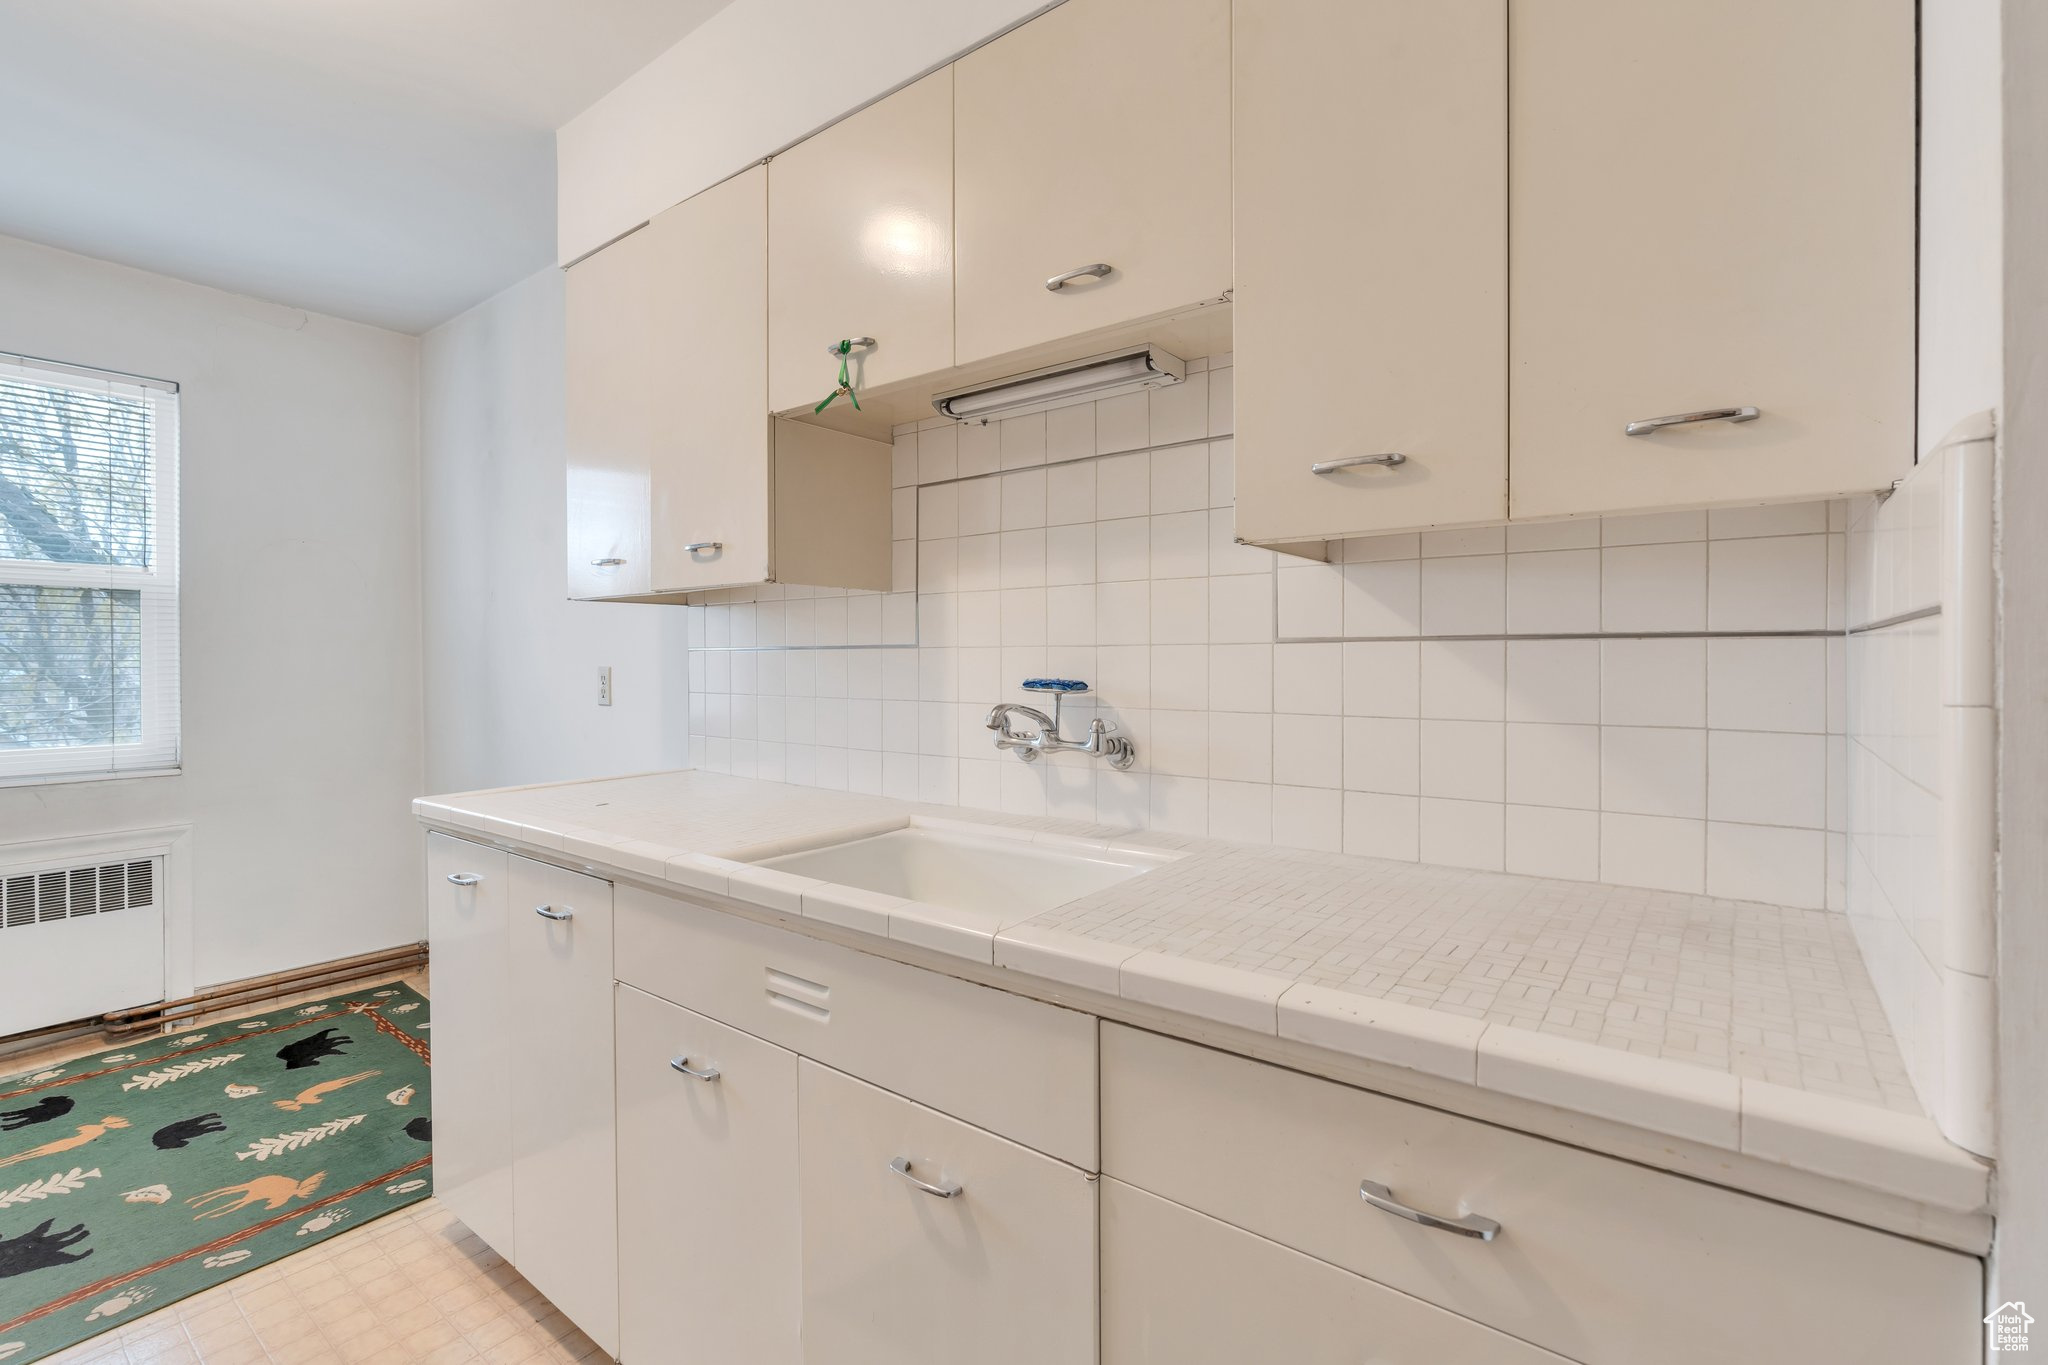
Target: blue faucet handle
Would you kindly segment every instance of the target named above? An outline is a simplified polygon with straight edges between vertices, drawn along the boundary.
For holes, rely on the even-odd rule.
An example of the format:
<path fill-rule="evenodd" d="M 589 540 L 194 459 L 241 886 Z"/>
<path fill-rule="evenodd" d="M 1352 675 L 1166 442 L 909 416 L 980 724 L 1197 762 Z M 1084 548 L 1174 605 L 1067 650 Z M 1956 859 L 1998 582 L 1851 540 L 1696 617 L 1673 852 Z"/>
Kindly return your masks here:
<path fill-rule="evenodd" d="M 1069 679 L 1043 678 L 1031 678 L 1023 681 L 1021 687 L 1026 690 L 1071 695 L 1089 691 L 1089 685 L 1081 681 Z"/>

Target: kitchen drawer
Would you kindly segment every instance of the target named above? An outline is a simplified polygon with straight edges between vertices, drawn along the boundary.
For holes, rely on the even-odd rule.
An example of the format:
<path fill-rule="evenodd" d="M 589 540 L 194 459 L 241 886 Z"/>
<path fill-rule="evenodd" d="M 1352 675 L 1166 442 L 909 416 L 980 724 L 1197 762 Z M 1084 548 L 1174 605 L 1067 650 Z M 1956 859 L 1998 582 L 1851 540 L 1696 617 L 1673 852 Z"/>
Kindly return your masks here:
<path fill-rule="evenodd" d="M 618 889 L 618 978 L 639 988 L 1091 1171 L 1097 1164 L 1097 1023 L 1094 1017 L 897 963 L 658 893 L 621 885 Z"/>
<path fill-rule="evenodd" d="M 1977 1360 L 1982 1268 L 1977 1259 L 1452 1115 L 1118 1025 L 1103 1030 L 1103 1170 L 1113 1177 L 1589 1365 L 1681 1365 L 1738 1360 L 1766 1365 L 1854 1359 L 1861 1365 L 1934 1365 Z M 1449 1217 L 1471 1212 L 1498 1221 L 1501 1231 L 1491 1242 L 1419 1225 L 1362 1203 L 1360 1180 L 1386 1185 L 1405 1204 Z"/>
<path fill-rule="evenodd" d="M 1097 1359 L 1096 1181 L 1074 1168 L 809 1061 L 798 1064 L 799 1164 L 801 1188 L 804 1359 L 818 1365 L 1084 1365 Z"/>
<path fill-rule="evenodd" d="M 1351 1273 L 1112 1179 L 1101 1180 L 1102 1365 L 1187 1365 L 1191 1362 L 1284 1362 L 1288 1365 L 1350 1365 L 1365 1359 L 1377 1365 L 1570 1365 L 1563 1358 Z"/>

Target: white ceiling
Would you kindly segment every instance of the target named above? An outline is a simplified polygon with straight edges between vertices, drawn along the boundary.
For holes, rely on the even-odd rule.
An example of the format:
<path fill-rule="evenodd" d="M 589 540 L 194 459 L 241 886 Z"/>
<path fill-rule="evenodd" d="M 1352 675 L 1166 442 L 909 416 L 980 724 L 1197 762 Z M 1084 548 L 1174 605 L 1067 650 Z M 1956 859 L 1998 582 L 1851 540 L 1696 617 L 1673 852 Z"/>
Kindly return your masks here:
<path fill-rule="evenodd" d="M 229 290 L 405 331 L 423 331 L 554 260 L 554 129 L 731 1 L 727 0 L 22 0 L 0 6 L 0 232 Z"/>

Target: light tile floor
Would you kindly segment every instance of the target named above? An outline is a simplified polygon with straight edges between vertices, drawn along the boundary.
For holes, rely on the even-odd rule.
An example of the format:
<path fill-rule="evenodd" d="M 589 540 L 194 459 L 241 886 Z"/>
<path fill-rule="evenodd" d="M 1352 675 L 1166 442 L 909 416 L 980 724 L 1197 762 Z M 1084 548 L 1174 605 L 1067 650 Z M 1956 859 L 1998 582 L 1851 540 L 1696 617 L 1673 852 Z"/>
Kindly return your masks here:
<path fill-rule="evenodd" d="M 66 1365 L 332 1365 L 365 1362 L 439 1365 L 443 1362 L 595 1362 L 604 1353 L 444 1207 L 431 1198 L 148 1315 L 124 1327 L 46 1359 Z"/>
<path fill-rule="evenodd" d="M 596 1362 L 605 1354 L 437 1200 L 428 1199 L 159 1310 L 47 1359 L 53 1365 L 263 1365 L 439 1365 L 443 1362 Z M 0 1059 L 0 1071 L 14 1072 L 106 1049 L 106 1039 L 90 1038 Z M 242 1017 L 347 992 L 346 985 L 266 1000 L 206 1019 Z M 428 976 L 424 973 L 403 978 L 409 986 L 428 994 Z"/>

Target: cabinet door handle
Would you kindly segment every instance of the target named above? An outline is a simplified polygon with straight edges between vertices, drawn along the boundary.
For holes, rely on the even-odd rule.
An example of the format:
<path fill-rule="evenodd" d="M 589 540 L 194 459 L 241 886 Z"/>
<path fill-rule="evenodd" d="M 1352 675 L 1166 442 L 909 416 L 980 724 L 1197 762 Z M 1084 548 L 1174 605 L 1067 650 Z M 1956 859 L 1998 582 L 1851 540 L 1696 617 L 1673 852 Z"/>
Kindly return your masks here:
<path fill-rule="evenodd" d="M 1104 278 L 1113 271 L 1110 265 L 1097 262 L 1052 276 L 1045 281 L 1045 288 L 1052 292 L 1058 292 L 1064 289 L 1069 282 L 1086 277 Z"/>
<path fill-rule="evenodd" d="M 953 1198 L 963 1193 L 963 1186 L 956 1182 L 933 1184 L 916 1177 L 911 1171 L 911 1163 L 908 1158 L 900 1157 L 889 1162 L 889 1169 L 903 1178 L 920 1191 L 942 1198 Z"/>
<path fill-rule="evenodd" d="M 607 557 L 590 560 L 591 567 L 606 568 L 621 566 L 627 562 L 624 558 L 614 557 Z"/>
<path fill-rule="evenodd" d="M 1352 467 L 1373 465 L 1391 468 L 1407 463 L 1408 456 L 1397 451 L 1376 454 L 1348 457 L 1311 464 L 1311 474 L 1321 475 Z"/>
<path fill-rule="evenodd" d="M 1447 1218 L 1416 1209 L 1395 1199 L 1389 1187 L 1370 1181 L 1360 1181 L 1360 1198 L 1373 1208 L 1408 1220 L 1428 1228 L 1447 1231 L 1489 1242 L 1500 1232 L 1502 1226 L 1498 1222 L 1476 1215 Z"/>
<path fill-rule="evenodd" d="M 482 879 L 477 875 L 464 873 L 451 873 L 446 875 L 446 880 L 453 885 L 466 888 L 477 886 Z"/>
<path fill-rule="evenodd" d="M 534 907 L 536 914 L 548 919 L 560 922 L 566 922 L 573 918 L 573 909 L 561 910 L 556 910 L 552 906 L 543 904 Z"/>
<path fill-rule="evenodd" d="M 722 1072 L 715 1066 L 710 1066 L 699 1069 L 691 1067 L 687 1056 L 678 1056 L 670 1060 L 669 1066 L 677 1072 L 704 1081 L 718 1081 Z"/>
<path fill-rule="evenodd" d="M 1625 435 L 1633 437 L 1650 433 L 1663 428 L 1719 421 L 1741 423 L 1756 420 L 1760 415 L 1759 409 L 1753 406 L 1739 406 L 1695 411 L 1628 422 L 1625 428 Z"/>
<path fill-rule="evenodd" d="M 712 541 L 686 543 L 681 548 L 686 552 L 694 554 L 701 551 L 717 552 L 722 550 L 722 542 Z"/>

